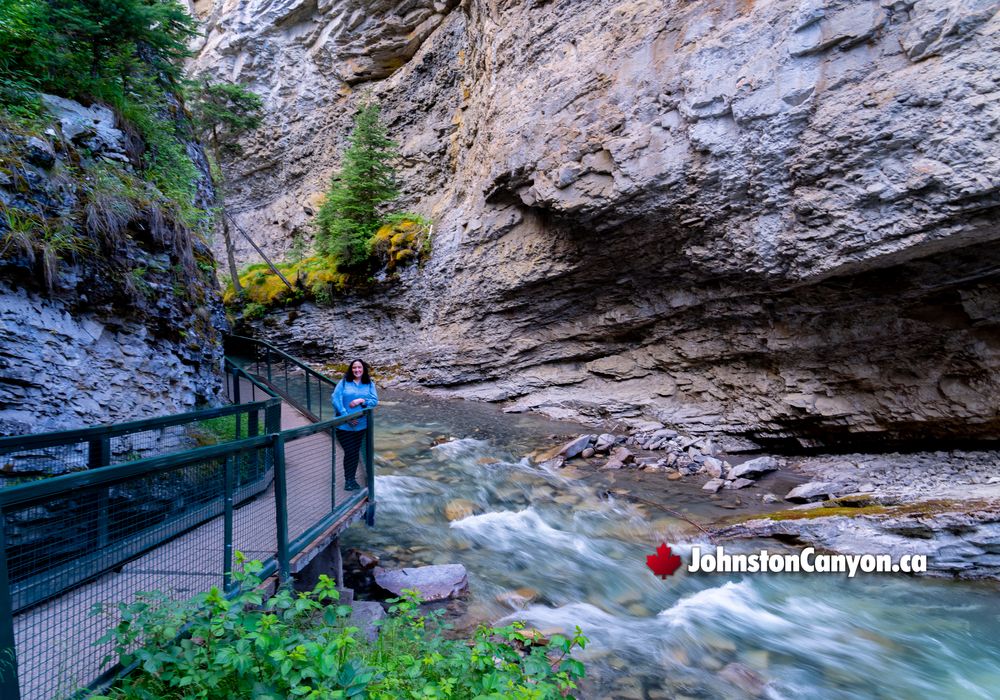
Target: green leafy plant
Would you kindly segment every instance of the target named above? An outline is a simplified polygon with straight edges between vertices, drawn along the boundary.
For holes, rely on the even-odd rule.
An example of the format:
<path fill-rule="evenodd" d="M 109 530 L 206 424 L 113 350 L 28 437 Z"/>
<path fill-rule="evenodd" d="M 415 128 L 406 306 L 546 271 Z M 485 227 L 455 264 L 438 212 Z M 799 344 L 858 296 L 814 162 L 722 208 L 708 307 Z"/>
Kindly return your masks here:
<path fill-rule="evenodd" d="M 322 575 L 313 592 L 297 594 L 284 587 L 264 603 L 257 576 L 262 567 L 259 562 L 248 562 L 243 573 L 234 573 L 238 594 L 228 597 L 216 587 L 190 601 L 178 602 L 159 592 L 140 594 L 135 602 L 119 605 L 120 621 L 98 643 L 113 643 L 118 661 L 124 667 L 136 662 L 142 671 L 128 676 L 106 698 L 202 698 L 210 700 L 245 697 L 272 700 L 300 697 L 315 700 L 357 697 L 374 675 L 350 655 L 355 630 L 343 623 L 351 608 L 335 604 L 340 597 L 332 580 Z"/>
<path fill-rule="evenodd" d="M 267 306 L 257 302 L 251 302 L 246 304 L 243 310 L 243 317 L 249 320 L 258 319 L 264 317 L 267 312 Z"/>
<path fill-rule="evenodd" d="M 249 433 L 249 415 L 245 413 L 221 416 L 203 420 L 188 428 L 188 432 L 195 441 L 198 446 L 212 445 L 235 440 L 238 426 L 242 437 L 247 437 Z"/>
<path fill-rule="evenodd" d="M 446 639 L 439 612 L 424 613 L 417 593 L 408 590 L 395 600 L 375 642 L 367 642 L 349 622 L 350 607 L 341 605 L 334 580 L 322 575 L 311 593 L 295 593 L 284 587 L 265 602 L 259 588 L 260 562 L 248 562 L 242 572 L 235 572 L 233 594 L 227 596 L 215 588 L 189 601 L 177 602 L 162 593 L 141 593 L 134 602 L 120 604 L 114 613 L 98 605 L 94 612 L 114 615 L 118 621 L 98 643 L 112 643 L 115 653 L 104 660 L 138 668 L 100 699 L 131 700 L 198 698 L 205 700 L 252 698 L 256 700 L 371 698 L 377 700 L 397 700 L 401 698 L 506 699 L 538 700 L 568 697 L 586 670 L 570 653 L 587 642 L 578 629 L 572 638 L 557 635 L 546 641 L 517 624 L 501 628 L 480 627 L 472 640 Z"/>

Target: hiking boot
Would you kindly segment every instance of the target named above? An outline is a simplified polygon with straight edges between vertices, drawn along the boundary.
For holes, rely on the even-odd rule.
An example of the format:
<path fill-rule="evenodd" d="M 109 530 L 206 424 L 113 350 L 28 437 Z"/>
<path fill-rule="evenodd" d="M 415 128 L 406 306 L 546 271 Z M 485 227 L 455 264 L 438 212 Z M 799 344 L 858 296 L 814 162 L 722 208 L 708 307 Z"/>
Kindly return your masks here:
<path fill-rule="evenodd" d="M 354 491 L 359 490 L 363 487 L 354 479 L 350 479 L 345 481 L 345 491 Z"/>

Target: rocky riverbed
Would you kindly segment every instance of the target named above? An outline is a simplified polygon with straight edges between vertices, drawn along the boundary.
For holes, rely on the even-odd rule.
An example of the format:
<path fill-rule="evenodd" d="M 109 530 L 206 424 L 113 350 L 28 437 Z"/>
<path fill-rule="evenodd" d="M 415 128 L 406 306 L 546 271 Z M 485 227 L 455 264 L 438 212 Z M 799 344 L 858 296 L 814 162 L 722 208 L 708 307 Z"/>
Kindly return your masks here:
<path fill-rule="evenodd" d="M 695 524 L 719 540 L 768 539 L 849 554 L 876 553 L 927 555 L 929 575 L 1000 579 L 1000 453 L 985 451 L 829 455 L 798 457 L 727 455 L 710 439 L 683 435 L 662 425 L 646 423 L 633 426 L 627 434 L 602 433 L 573 436 L 550 449 L 538 450 L 530 456 L 544 468 L 616 475 L 609 494 L 631 499 L 651 509 L 663 508 L 649 482 L 698 484 L 707 499 L 730 511 L 715 521 Z M 727 491 L 740 491 L 739 497 L 721 498 Z"/>
<path fill-rule="evenodd" d="M 376 435 L 378 520 L 375 529 L 351 528 L 343 544 L 378 555 L 367 564 L 373 586 L 375 566 L 397 570 L 427 565 L 462 564 L 467 571 L 469 590 L 458 599 L 439 602 L 460 632 L 478 624 L 521 620 L 541 631 L 573 631 L 578 624 L 591 641 L 581 658 L 589 670 L 581 698 L 768 697 L 880 697 L 890 687 L 894 697 L 991 696 L 1000 676 L 1000 624 L 995 615 L 998 589 L 995 581 L 964 581 L 942 569 L 936 578 L 899 575 L 763 575 L 690 573 L 683 569 L 664 581 L 650 573 L 645 560 L 664 541 L 683 553 L 694 544 L 722 543 L 736 551 L 796 552 L 805 541 L 780 533 L 798 517 L 805 523 L 868 523 L 881 507 L 898 523 L 913 526 L 941 513 L 921 514 L 915 504 L 882 505 L 856 497 L 802 504 L 783 500 L 795 488 L 830 475 L 802 469 L 799 458 L 780 457 L 778 469 L 755 476 L 751 486 L 704 491 L 711 475 L 701 469 L 711 456 L 727 471 L 768 455 L 739 455 L 693 443 L 682 449 L 690 464 L 664 464 L 689 436 L 681 432 L 656 449 L 644 449 L 662 425 L 607 426 L 603 431 L 524 414 L 503 414 L 494 406 L 384 391 Z M 956 545 L 995 546 L 981 531 L 942 531 Z M 575 444 L 581 454 L 548 464 L 567 444 Z M 634 458 L 605 469 L 615 450 L 628 450 Z M 933 543 L 912 528 L 906 535 L 912 544 Z M 860 552 L 864 541 L 839 542 L 845 552 Z M 595 449 L 604 433 L 615 438 L 605 453 Z M 735 531 L 753 522 L 767 524 L 755 533 Z M 855 510 L 853 519 L 837 511 Z M 841 457 L 829 457 L 832 470 Z"/>

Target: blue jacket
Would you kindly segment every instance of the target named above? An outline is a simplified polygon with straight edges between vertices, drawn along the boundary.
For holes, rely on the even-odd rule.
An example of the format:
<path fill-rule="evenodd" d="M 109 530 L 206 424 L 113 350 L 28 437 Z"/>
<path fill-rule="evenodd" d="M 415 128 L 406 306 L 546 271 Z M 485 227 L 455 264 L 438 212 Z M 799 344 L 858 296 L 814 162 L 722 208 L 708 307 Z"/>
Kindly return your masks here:
<path fill-rule="evenodd" d="M 372 408 L 378 405 L 378 396 L 374 381 L 367 384 L 342 379 L 336 386 L 331 398 L 333 406 L 338 416 L 342 416 L 359 412 L 367 408 Z M 338 430 L 353 431 L 360 431 L 367 428 L 367 417 L 361 417 L 357 426 L 352 426 L 349 422 L 338 426 Z M 348 407 L 350 403 L 357 398 L 364 399 L 364 404 L 352 408 Z"/>

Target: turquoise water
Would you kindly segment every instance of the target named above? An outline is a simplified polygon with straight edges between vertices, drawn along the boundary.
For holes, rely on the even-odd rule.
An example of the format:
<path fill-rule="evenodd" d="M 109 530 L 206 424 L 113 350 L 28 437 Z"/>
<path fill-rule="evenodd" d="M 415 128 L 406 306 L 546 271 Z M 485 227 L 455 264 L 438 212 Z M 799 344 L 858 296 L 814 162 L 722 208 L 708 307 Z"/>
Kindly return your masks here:
<path fill-rule="evenodd" d="M 653 575 L 644 562 L 661 541 L 680 546 L 681 552 L 705 539 L 684 520 L 613 493 L 615 484 L 586 473 L 546 472 L 523 456 L 553 443 L 552 434 L 575 435 L 577 428 L 531 416 L 503 414 L 489 406 L 384 392 L 387 399 L 378 414 L 377 526 L 374 530 L 352 527 L 344 544 L 378 552 L 387 566 L 462 562 L 469 570 L 471 591 L 465 621 L 522 619 L 543 630 L 582 628 L 592 642 L 580 658 L 588 662 L 589 676 L 580 696 L 594 698 L 931 698 L 1000 698 L 1000 587 L 893 576 L 847 578 L 843 575 L 706 575 L 681 572 L 663 581 Z M 648 496 L 701 523 L 727 513 L 705 496 L 696 477 L 667 483 L 661 474 L 651 474 Z M 443 511 L 456 498 L 470 502 L 474 514 L 449 522 Z M 763 543 L 744 543 L 742 548 L 759 548 Z"/>

